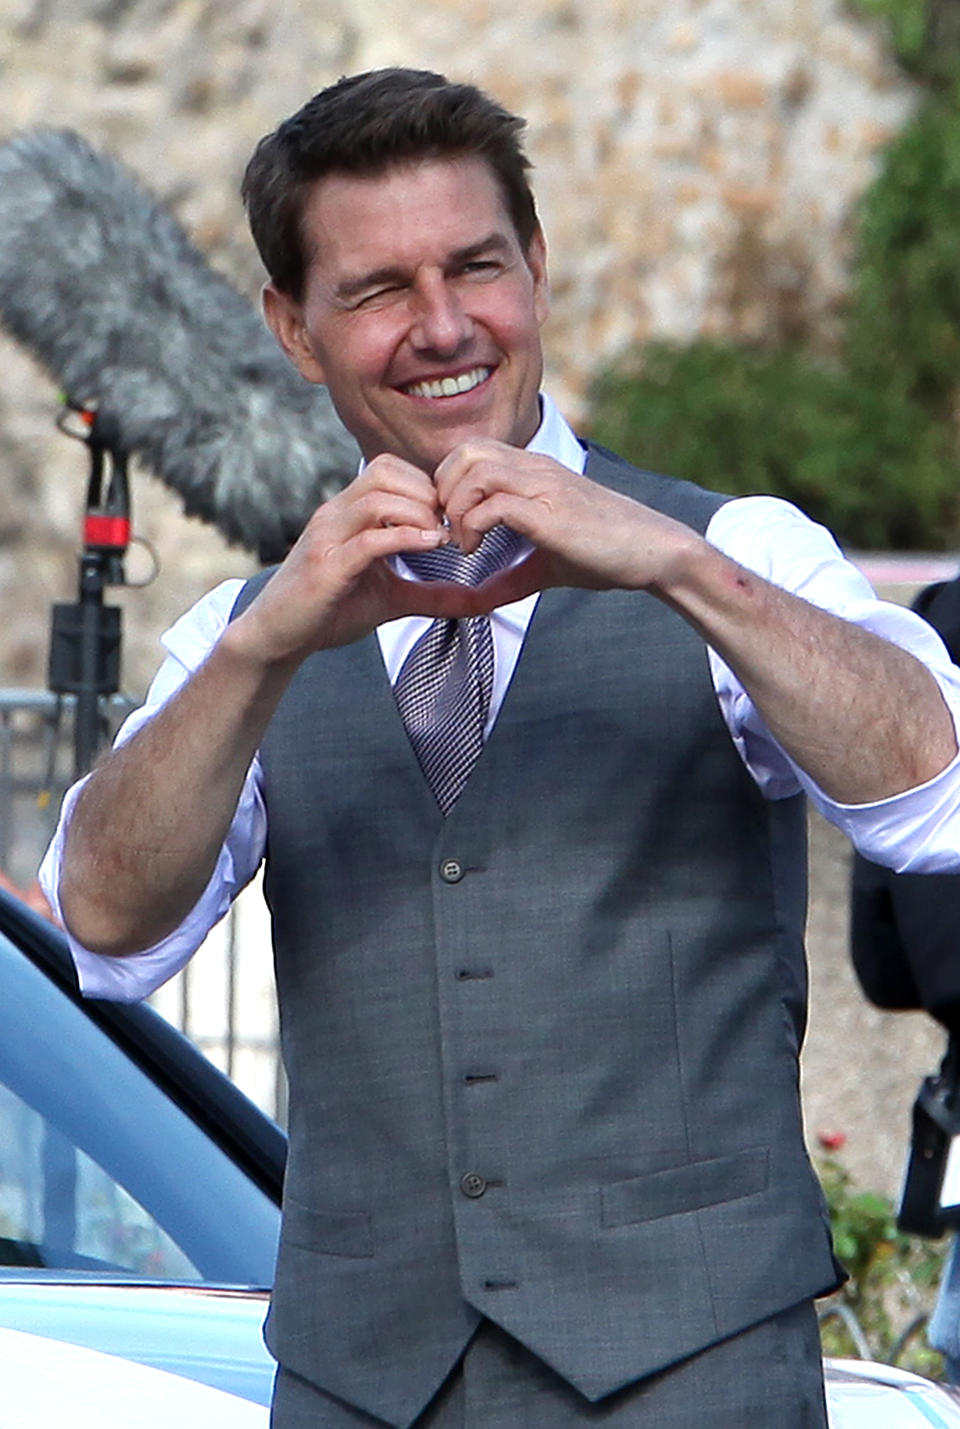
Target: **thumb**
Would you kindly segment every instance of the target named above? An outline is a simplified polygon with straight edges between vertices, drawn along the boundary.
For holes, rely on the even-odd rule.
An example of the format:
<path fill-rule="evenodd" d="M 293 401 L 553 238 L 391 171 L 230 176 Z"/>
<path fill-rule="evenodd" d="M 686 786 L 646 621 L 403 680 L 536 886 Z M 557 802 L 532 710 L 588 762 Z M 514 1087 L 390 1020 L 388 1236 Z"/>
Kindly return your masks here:
<path fill-rule="evenodd" d="M 479 585 L 471 590 L 474 602 L 473 614 L 486 614 L 500 606 L 511 603 L 560 583 L 553 576 L 549 559 L 543 551 L 535 549 L 518 565 L 496 572 Z"/>
<path fill-rule="evenodd" d="M 455 582 L 441 580 L 431 581 L 407 580 L 389 570 L 387 574 L 387 587 L 391 618 L 410 615 L 457 619 L 479 613 L 474 607 L 476 591 L 468 587 Z"/>

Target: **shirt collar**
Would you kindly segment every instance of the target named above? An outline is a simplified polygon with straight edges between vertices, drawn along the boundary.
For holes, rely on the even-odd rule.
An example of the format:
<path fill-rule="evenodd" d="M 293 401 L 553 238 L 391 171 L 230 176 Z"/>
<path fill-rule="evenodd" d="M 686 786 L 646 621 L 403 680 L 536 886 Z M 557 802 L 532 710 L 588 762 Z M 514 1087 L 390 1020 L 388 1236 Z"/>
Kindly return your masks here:
<path fill-rule="evenodd" d="M 541 423 L 526 449 L 530 452 L 549 456 L 572 471 L 582 474 L 586 460 L 586 451 L 547 393 L 540 393 Z"/>

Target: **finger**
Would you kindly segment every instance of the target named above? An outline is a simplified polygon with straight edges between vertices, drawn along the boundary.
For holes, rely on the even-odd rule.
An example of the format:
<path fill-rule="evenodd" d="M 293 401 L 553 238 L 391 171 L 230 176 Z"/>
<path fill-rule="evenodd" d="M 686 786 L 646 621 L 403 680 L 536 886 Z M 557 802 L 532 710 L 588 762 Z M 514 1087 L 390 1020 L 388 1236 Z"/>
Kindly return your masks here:
<path fill-rule="evenodd" d="M 504 461 L 518 454 L 518 449 L 493 440 L 474 440 L 460 443 L 440 462 L 433 475 L 433 479 L 444 501 L 448 498 L 451 486 L 461 479 L 462 475 L 484 461 Z"/>
<path fill-rule="evenodd" d="M 402 615 L 418 615 L 436 618 L 458 619 L 485 612 L 478 610 L 475 590 L 454 582 L 437 581 L 423 582 L 405 580 L 390 571 L 389 580 L 390 618 Z"/>
<path fill-rule="evenodd" d="M 534 545 L 553 546 L 552 536 L 556 523 L 554 504 L 538 492 L 528 497 L 510 491 L 496 490 L 463 513 L 451 513 L 448 518 L 451 539 L 467 554 L 477 549 L 485 534 L 499 525 L 507 526 Z"/>
<path fill-rule="evenodd" d="M 390 453 L 383 453 L 366 464 L 362 471 L 344 491 L 348 492 L 354 489 L 361 492 L 371 489 L 391 490 L 396 492 L 422 496 L 424 500 L 437 499 L 434 481 L 420 468 Z"/>
<path fill-rule="evenodd" d="M 455 539 L 459 537 L 463 515 L 480 505 L 491 493 L 509 486 L 511 464 L 515 464 L 520 454 L 515 449 L 493 441 L 462 444 L 453 450 L 435 470 L 434 479 L 440 502 Z"/>
<path fill-rule="evenodd" d="M 486 533 L 500 525 L 506 526 L 535 545 L 543 544 L 549 529 L 539 497 L 523 497 L 510 492 L 496 491 L 462 514 L 456 521 L 450 519 L 451 536 L 467 554 L 476 549 Z"/>
<path fill-rule="evenodd" d="M 349 526 L 355 531 L 368 528 L 383 527 L 413 527 L 427 531 L 446 531 L 435 492 L 431 488 L 433 500 L 426 501 L 410 495 L 374 490 L 354 503 L 349 513 Z"/>
<path fill-rule="evenodd" d="M 378 458 L 376 466 L 372 463 L 346 487 L 316 509 L 309 524 L 323 525 L 340 521 L 350 528 L 357 528 L 357 513 L 376 509 L 376 503 L 383 503 L 382 512 L 386 512 L 386 505 L 391 499 L 414 503 L 433 514 L 440 521 L 440 501 L 435 485 L 426 474 L 406 463 Z"/>
<path fill-rule="evenodd" d="M 521 534 L 527 534 L 530 515 L 524 508 L 524 498 L 509 490 L 507 481 L 500 478 L 496 470 L 486 465 L 472 471 L 452 489 L 443 507 L 451 538 L 467 554 L 475 550 L 485 534 L 499 524 L 510 524 Z M 522 524 L 516 525 L 510 518 L 512 512 Z"/>
<path fill-rule="evenodd" d="M 473 551 L 485 532 L 502 521 L 535 542 L 541 527 L 548 528 L 550 517 L 561 505 L 565 488 L 574 478 L 573 474 L 549 458 L 494 442 L 466 444 L 456 449 L 435 472 L 438 491 L 453 537 L 464 551 Z"/>
<path fill-rule="evenodd" d="M 473 601 L 469 614 L 487 614 L 497 608 L 514 602 L 563 582 L 553 568 L 549 557 L 543 552 L 535 550 L 516 566 L 497 572 L 477 587 L 469 588 Z"/>
<path fill-rule="evenodd" d="M 318 509 L 311 518 L 298 543 L 302 550 L 308 551 L 316 546 L 325 549 L 350 540 L 364 530 L 382 528 L 409 528 L 438 534 L 438 539 L 446 539 L 446 532 L 436 502 L 425 502 L 412 496 L 374 489 L 360 494 L 354 494 L 350 501 L 335 505 L 336 498 Z M 419 548 L 420 541 L 415 539 L 414 548 Z"/>
<path fill-rule="evenodd" d="M 414 551 L 434 549 L 449 539 L 446 530 L 438 524 L 428 528 L 410 524 L 364 526 L 348 539 L 331 544 L 320 555 L 321 562 L 337 562 L 345 574 L 352 577 L 359 575 L 375 562 Z M 416 582 L 401 581 L 406 586 Z"/>

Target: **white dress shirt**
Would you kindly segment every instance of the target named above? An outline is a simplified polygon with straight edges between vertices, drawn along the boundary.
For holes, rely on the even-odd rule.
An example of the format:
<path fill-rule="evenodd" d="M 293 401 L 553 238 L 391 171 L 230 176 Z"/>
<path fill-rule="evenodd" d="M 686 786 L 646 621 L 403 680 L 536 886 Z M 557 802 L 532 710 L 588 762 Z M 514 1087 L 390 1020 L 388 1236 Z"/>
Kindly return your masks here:
<path fill-rule="evenodd" d="M 761 495 L 731 499 L 714 514 L 705 533 L 708 540 L 732 559 L 771 582 L 910 650 L 932 670 L 960 729 L 960 673 L 933 629 L 906 608 L 879 600 L 863 575 L 843 557 L 832 535 L 785 501 Z M 740 756 L 765 797 L 776 800 L 804 790 L 827 819 L 842 829 L 865 856 L 901 871 L 937 871 L 955 866 L 951 854 L 958 841 L 948 828 L 960 805 L 960 755 L 945 771 L 921 787 L 873 804 L 850 806 L 832 802 L 773 739 L 740 683 L 720 658 L 710 651 L 710 667 L 719 705 Z M 182 967 L 258 869 L 265 849 L 266 825 L 259 761 L 253 760 L 230 829 L 206 891 L 180 927 L 153 948 L 127 958 L 94 955 L 69 939 L 81 985 L 87 995 L 134 1001 L 148 995 Z M 167 654 L 142 707 L 131 714 L 116 737 L 119 743 L 130 738 L 200 665 L 223 630 L 243 582 L 230 579 L 207 594 L 162 637 Z M 494 726 L 538 598 L 535 594 L 492 612 L 496 672 L 487 731 Z M 543 421 L 528 450 L 548 454 L 574 471 L 583 471 L 586 452 L 548 397 L 542 397 Z M 377 635 L 389 680 L 394 681 L 407 654 L 430 621 L 426 617 L 407 617 L 379 626 Z M 58 828 L 40 870 L 41 883 L 56 913 L 64 830 L 81 783 L 66 795 Z"/>

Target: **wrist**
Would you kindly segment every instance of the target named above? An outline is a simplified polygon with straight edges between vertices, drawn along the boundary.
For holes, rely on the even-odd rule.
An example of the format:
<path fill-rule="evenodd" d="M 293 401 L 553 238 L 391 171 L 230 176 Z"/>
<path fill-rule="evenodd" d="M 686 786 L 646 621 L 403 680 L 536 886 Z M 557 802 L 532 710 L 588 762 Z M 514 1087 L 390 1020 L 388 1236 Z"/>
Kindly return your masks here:
<path fill-rule="evenodd" d="M 285 687 L 303 659 L 303 654 L 282 649 L 277 639 L 264 630 L 255 610 L 252 606 L 227 624 L 211 652 L 210 659 L 215 660 L 232 683 L 239 681 L 254 687 L 279 683 L 281 687 Z"/>
<path fill-rule="evenodd" d="M 734 567 L 701 536 L 690 528 L 672 522 L 657 544 L 656 572 L 645 588 L 667 603 L 679 605 L 709 593 L 715 597 L 718 583 Z"/>

